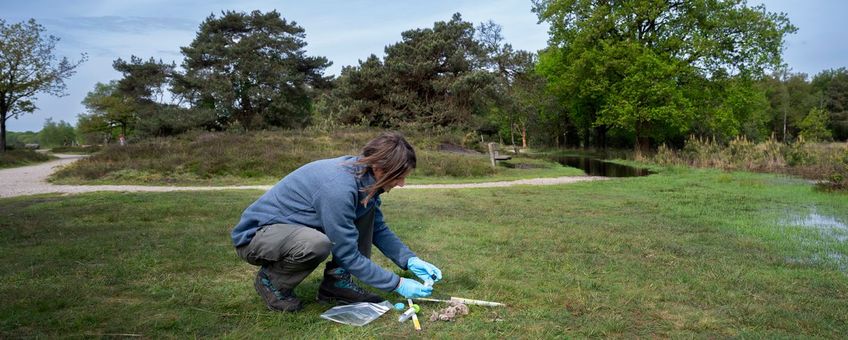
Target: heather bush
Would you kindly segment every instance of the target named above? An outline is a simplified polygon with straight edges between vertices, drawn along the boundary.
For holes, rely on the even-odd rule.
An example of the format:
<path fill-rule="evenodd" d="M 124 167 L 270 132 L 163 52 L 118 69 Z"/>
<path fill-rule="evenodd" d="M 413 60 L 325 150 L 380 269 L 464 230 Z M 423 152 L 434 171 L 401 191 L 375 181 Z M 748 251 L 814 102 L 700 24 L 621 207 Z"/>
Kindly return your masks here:
<path fill-rule="evenodd" d="M 51 149 L 51 152 L 56 153 L 63 153 L 84 154 L 89 154 L 97 152 L 103 149 L 99 146 L 61 146 L 59 147 L 55 147 Z"/>
<path fill-rule="evenodd" d="M 426 150 L 417 154 L 419 161 L 419 167 L 413 174 L 418 176 L 453 177 L 479 177 L 494 174 L 495 170 L 489 164 L 489 159 L 487 155 L 474 156 L 455 154 L 450 154 Z"/>
<path fill-rule="evenodd" d="M 14 149 L 10 148 L 4 152 L 0 153 L 0 168 L 7 168 L 20 166 L 43 162 L 56 158 L 46 154 L 24 149 Z"/>
<path fill-rule="evenodd" d="M 318 159 L 357 154 L 365 143 L 379 134 L 379 129 L 353 127 L 327 132 L 316 129 L 263 131 L 249 134 L 230 132 L 191 132 L 171 137 L 148 138 L 125 146 L 107 146 L 101 152 L 61 170 L 54 176 L 58 179 L 109 180 L 130 182 L 134 180 L 150 183 L 167 183 L 201 181 L 214 178 L 269 179 L 280 178 L 304 164 Z M 446 129 L 407 133 L 406 138 L 418 149 L 419 163 L 414 176 L 464 177 L 489 175 L 496 171 L 489 166 L 488 158 L 483 156 L 461 155 L 435 151 L 441 143 L 448 143 L 456 145 L 473 144 L 463 133 Z"/>

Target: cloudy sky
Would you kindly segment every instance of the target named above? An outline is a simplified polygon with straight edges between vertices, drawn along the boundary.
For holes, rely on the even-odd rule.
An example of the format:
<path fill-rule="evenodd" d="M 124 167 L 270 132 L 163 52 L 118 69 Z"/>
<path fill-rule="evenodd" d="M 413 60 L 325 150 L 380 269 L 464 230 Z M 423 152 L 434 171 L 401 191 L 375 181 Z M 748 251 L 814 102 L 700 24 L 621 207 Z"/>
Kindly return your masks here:
<path fill-rule="evenodd" d="M 0 0 L 0 18 L 12 23 L 34 18 L 51 34 L 61 39 L 57 47 L 58 54 L 76 61 L 84 51 L 90 59 L 79 68 L 77 74 L 67 81 L 68 95 L 60 98 L 41 95 L 36 103 L 39 109 L 35 112 L 7 121 L 9 131 L 39 131 L 46 119 L 63 120 L 75 124 L 77 115 L 86 110 L 80 102 L 96 83 L 119 79 L 119 74 L 111 68 L 112 60 L 136 55 L 145 59 L 152 57 L 181 64 L 179 47 L 188 45 L 192 40 L 200 23 L 211 14 L 219 14 L 223 10 L 249 11 L 258 9 L 264 11 L 276 10 L 305 29 L 308 54 L 325 56 L 333 62 L 327 73 L 337 75 L 342 66 L 351 65 L 373 53 L 382 56 L 384 46 L 400 41 L 400 33 L 408 29 L 430 27 L 436 21 L 449 20 L 453 13 L 460 12 L 465 20 L 476 24 L 490 19 L 503 26 L 503 35 L 515 48 L 533 51 L 546 47 L 547 25 L 538 24 L 529 0 L 493 0 L 372 1 L 358 0 L 336 1 L 247 0 L 235 1 L 208 0 L 202 1 L 172 0 L 80 0 L 72 1 L 24 0 Z M 844 14 L 848 12 L 848 0 L 751 0 L 752 4 L 764 3 L 769 11 L 787 13 L 792 23 L 799 27 L 798 33 L 789 37 L 784 57 L 793 71 L 814 74 L 826 69 L 848 66 L 848 32 L 842 24 Z"/>

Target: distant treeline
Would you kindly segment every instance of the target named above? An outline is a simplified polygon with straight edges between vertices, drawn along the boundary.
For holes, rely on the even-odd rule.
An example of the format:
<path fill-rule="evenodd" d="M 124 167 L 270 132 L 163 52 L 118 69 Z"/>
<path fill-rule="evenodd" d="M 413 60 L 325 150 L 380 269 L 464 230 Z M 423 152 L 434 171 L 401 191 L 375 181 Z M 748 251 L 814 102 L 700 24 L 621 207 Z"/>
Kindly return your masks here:
<path fill-rule="evenodd" d="M 6 137 L 6 145 L 11 148 L 20 149 L 24 148 L 28 145 L 38 145 L 39 148 L 50 148 L 64 146 L 71 146 L 77 144 L 77 135 L 74 126 L 65 121 L 53 122 L 52 119 L 47 119 L 44 124 L 41 130 L 37 132 L 30 131 L 22 132 L 7 132 Z"/>
<path fill-rule="evenodd" d="M 848 134 L 848 70 L 841 68 L 824 71 L 812 77 L 788 71 L 780 57 L 785 36 L 796 31 L 784 14 L 769 13 L 762 6 L 748 7 L 744 1 L 699 1 L 669 2 L 661 8 L 646 0 L 600 4 L 571 0 L 534 1 L 533 12 L 551 25 L 549 47 L 537 52 L 515 50 L 502 36 L 500 26 L 490 21 L 475 26 L 457 14 L 430 27 L 400 32 L 400 41 L 385 47 L 383 57 L 371 53 L 356 65 L 344 66 L 338 78 L 323 75 L 330 63 L 326 57 L 307 55 L 305 30 L 276 12 L 223 12 L 205 19 L 191 44 L 181 48 L 184 58 L 180 64 L 136 57 L 115 60 L 113 66 L 123 78 L 97 85 L 83 101 L 89 111 L 79 116 L 78 131 L 88 142 L 99 142 L 122 134 L 135 138 L 172 135 L 198 129 L 240 131 L 313 126 L 329 129 L 346 124 L 409 129 L 452 128 L 507 143 L 543 146 L 609 146 L 646 148 L 662 144 L 681 145 L 691 135 L 727 141 L 741 135 L 754 142 L 774 137 L 779 140 L 846 140 Z"/>

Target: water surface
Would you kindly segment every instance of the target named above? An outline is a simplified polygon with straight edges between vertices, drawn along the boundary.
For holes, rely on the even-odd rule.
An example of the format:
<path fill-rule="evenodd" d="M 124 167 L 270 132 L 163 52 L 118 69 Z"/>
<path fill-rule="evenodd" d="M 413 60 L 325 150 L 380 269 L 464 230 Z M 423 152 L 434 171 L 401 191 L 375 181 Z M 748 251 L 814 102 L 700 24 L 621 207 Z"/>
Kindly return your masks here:
<path fill-rule="evenodd" d="M 644 168 L 639 168 L 608 162 L 595 158 L 584 156 L 558 156 L 553 159 L 563 165 L 581 169 L 588 175 L 592 176 L 615 177 L 634 177 L 651 175 L 650 171 Z"/>
<path fill-rule="evenodd" d="M 833 238 L 840 242 L 848 241 L 848 225 L 844 222 L 834 216 L 820 214 L 815 207 L 805 214 L 792 213 L 779 222 L 783 225 L 811 228 L 817 230 L 822 234 Z"/>

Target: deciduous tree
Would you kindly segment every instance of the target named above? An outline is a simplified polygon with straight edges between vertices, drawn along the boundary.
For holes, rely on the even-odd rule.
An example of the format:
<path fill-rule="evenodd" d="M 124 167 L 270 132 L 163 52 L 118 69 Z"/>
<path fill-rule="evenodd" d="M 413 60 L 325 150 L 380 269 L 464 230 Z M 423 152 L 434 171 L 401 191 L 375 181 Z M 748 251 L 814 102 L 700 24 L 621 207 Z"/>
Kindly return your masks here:
<path fill-rule="evenodd" d="M 827 128 L 829 117 L 826 110 L 819 108 L 812 108 L 810 111 L 799 124 L 800 130 L 800 134 L 805 140 L 814 142 L 829 141 L 832 137 L 830 130 Z"/>
<path fill-rule="evenodd" d="M 540 68 L 551 81 L 551 88 L 559 93 L 575 116 L 575 121 L 590 121 L 593 126 L 605 125 L 632 132 L 637 140 L 637 150 L 647 145 L 647 139 L 656 139 L 675 130 L 686 131 L 694 114 L 692 108 L 701 105 L 685 94 L 691 79 L 701 78 L 710 79 L 719 73 L 737 77 L 755 77 L 778 65 L 785 35 L 795 30 L 785 15 L 767 12 L 763 6 L 749 7 L 744 0 L 694 0 L 690 1 L 657 0 L 603 1 L 575 0 L 535 0 L 533 9 L 541 19 L 551 24 L 550 45 L 542 59 Z"/>
<path fill-rule="evenodd" d="M 44 146 L 52 147 L 59 146 L 72 146 L 76 139 L 76 133 L 74 127 L 70 124 L 62 120 L 58 122 L 53 122 L 51 118 L 48 118 L 45 122 L 41 131 L 39 132 L 38 136 L 40 143 Z"/>
<path fill-rule="evenodd" d="M 489 97 L 493 103 L 491 110 L 496 122 L 500 123 L 502 130 L 506 130 L 509 135 L 512 145 L 516 146 L 515 135 L 521 135 L 521 147 L 527 147 L 527 128 L 530 121 L 536 117 L 542 109 L 547 109 L 544 86 L 540 86 L 543 80 L 535 73 L 536 58 L 535 54 L 527 51 L 519 50 L 514 50 L 511 44 L 507 43 L 501 33 L 502 27 L 492 21 L 488 21 L 479 25 L 477 31 L 478 39 L 486 52 L 485 67 L 495 76 L 491 88 L 494 93 Z"/>
<path fill-rule="evenodd" d="M 118 89 L 118 81 L 113 81 L 107 84 L 97 83 L 94 90 L 88 93 L 82 102 L 88 109 L 91 115 L 82 129 L 81 133 L 89 133 L 97 131 L 111 131 L 112 128 L 119 128 L 121 134 L 127 136 L 135 124 L 138 119 L 136 112 L 136 105 L 131 98 L 122 94 Z"/>
<path fill-rule="evenodd" d="M 10 118 L 17 118 L 20 114 L 31 113 L 36 110 L 36 94 L 43 93 L 59 96 L 65 95 L 65 85 L 64 80 L 72 76 L 79 65 L 86 60 L 86 55 L 82 55 L 79 61 L 73 62 L 64 57 L 60 59 L 53 53 L 59 38 L 51 35 L 45 35 L 45 28 L 32 19 L 26 22 L 11 24 L 7 24 L 5 20 L 0 19 L 0 153 L 5 151 L 6 122 Z"/>

